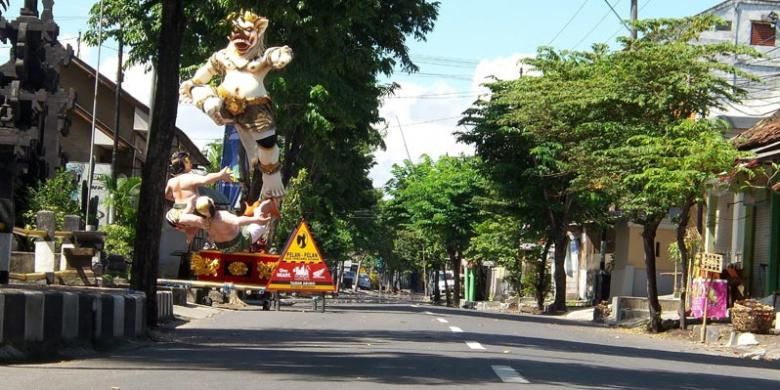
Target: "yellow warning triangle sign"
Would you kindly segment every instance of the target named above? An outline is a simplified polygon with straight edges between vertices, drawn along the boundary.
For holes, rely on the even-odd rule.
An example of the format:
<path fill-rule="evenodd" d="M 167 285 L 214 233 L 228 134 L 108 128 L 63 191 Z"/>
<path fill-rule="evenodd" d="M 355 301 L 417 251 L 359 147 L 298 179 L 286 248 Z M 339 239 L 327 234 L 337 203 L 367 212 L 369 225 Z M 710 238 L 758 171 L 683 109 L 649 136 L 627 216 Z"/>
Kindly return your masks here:
<path fill-rule="evenodd" d="M 284 262 L 305 263 L 318 263 L 323 262 L 322 256 L 313 238 L 309 228 L 305 221 L 301 221 L 291 237 L 290 237 L 286 246 L 279 259 Z"/>
<path fill-rule="evenodd" d="M 333 279 L 327 265 L 324 261 L 320 251 L 312 236 L 310 229 L 303 219 L 288 240 L 278 262 L 266 287 L 270 291 L 298 291 L 319 292 L 334 291 Z"/>

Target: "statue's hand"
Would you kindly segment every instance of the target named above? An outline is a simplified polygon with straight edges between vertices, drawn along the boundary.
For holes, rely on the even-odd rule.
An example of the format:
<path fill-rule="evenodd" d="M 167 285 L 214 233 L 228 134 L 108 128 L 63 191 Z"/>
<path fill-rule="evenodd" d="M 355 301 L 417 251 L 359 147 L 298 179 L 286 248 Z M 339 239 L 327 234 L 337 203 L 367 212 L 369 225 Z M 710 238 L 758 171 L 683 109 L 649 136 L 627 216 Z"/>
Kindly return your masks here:
<path fill-rule="evenodd" d="M 179 91 L 180 101 L 187 104 L 192 103 L 193 99 L 191 92 L 192 89 L 195 85 L 192 80 L 185 80 L 180 86 Z"/>
<path fill-rule="evenodd" d="M 222 101 L 215 97 L 210 97 L 204 101 L 203 106 L 203 111 L 218 125 L 224 125 L 226 122 L 225 118 L 220 113 L 222 105 Z"/>
<path fill-rule="evenodd" d="M 289 64 L 292 60 L 293 56 L 293 52 L 291 48 L 285 45 L 285 46 L 269 49 L 269 53 L 266 54 L 270 64 L 274 69 L 279 69 L 283 68 Z"/>

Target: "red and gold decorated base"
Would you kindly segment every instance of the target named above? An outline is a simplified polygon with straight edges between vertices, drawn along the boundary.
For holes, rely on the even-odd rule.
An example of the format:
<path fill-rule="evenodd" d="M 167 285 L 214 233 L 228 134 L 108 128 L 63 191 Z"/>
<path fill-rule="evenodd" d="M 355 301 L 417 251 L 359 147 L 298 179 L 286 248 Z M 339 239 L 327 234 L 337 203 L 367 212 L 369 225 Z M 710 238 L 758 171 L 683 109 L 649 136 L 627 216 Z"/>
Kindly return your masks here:
<path fill-rule="evenodd" d="M 279 261 L 279 256 L 265 253 L 230 253 L 218 251 L 207 250 L 197 252 L 192 258 L 193 270 L 199 281 L 228 282 L 265 287 L 268 283 Z M 205 262 L 211 266 L 207 271 L 194 265 Z"/>

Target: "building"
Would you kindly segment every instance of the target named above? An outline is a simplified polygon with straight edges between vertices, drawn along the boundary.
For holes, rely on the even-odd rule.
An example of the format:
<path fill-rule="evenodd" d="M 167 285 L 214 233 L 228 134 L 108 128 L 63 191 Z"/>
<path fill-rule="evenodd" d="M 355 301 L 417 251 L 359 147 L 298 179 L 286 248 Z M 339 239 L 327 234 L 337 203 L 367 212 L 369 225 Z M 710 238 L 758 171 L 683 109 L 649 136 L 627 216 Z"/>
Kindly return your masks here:
<path fill-rule="evenodd" d="M 122 89 L 120 96 L 119 109 L 120 115 L 118 132 L 115 128 L 115 95 L 118 85 L 101 74 L 97 94 L 98 101 L 95 124 L 95 164 L 111 164 L 115 133 L 118 139 L 117 160 L 118 175 L 139 176 L 146 160 L 146 146 L 149 128 L 149 107 L 139 101 Z M 88 162 L 92 123 L 92 110 L 95 92 L 95 69 L 80 59 L 73 57 L 70 66 L 64 68 L 60 76 L 60 86 L 65 89 L 72 88 L 76 91 L 78 98 L 73 110 L 69 115 L 70 127 L 69 134 L 61 139 L 61 156 L 65 162 Z M 171 151 L 183 150 L 189 152 L 195 164 L 208 165 L 207 159 L 181 129 L 176 128 Z"/>
<path fill-rule="evenodd" d="M 146 147 L 149 130 L 149 107 L 139 101 L 124 90 L 120 91 L 119 108 L 119 128 L 115 129 L 115 97 L 117 84 L 101 74 L 99 80 L 97 96 L 98 101 L 95 124 L 95 175 L 110 175 L 114 138 L 117 137 L 117 176 L 140 176 L 146 160 Z M 72 88 L 76 91 L 78 98 L 73 110 L 69 114 L 70 128 L 68 134 L 60 140 L 62 158 L 68 169 L 83 173 L 88 172 L 92 122 L 92 111 L 95 92 L 95 69 L 75 56 L 69 66 L 64 68 L 60 76 L 60 86 L 65 89 Z M 188 249 L 183 235 L 164 223 L 160 248 L 160 272 L 162 276 L 177 276 L 181 252 Z M 208 160 L 180 128 L 176 128 L 170 152 L 185 151 L 189 153 L 195 165 L 208 165 Z M 99 197 L 97 213 L 101 225 L 107 223 L 107 211 L 104 203 L 99 200 L 107 196 L 102 183 L 96 176 L 92 186 L 92 196 Z M 168 164 L 168 160 L 154 163 Z"/>
<path fill-rule="evenodd" d="M 732 58 L 738 67 L 759 77 L 758 82 L 732 76 L 732 83 L 747 90 L 749 96 L 740 104 L 727 104 L 724 110 L 713 111 L 713 116 L 726 120 L 733 127 L 725 134 L 733 139 L 739 150 L 756 153 L 756 159 L 750 164 L 760 166 L 780 161 L 776 150 L 780 140 L 780 59 L 777 54 L 776 24 L 780 9 L 780 1 L 756 0 L 734 0 L 723 2 L 703 12 L 721 16 L 727 23 L 703 36 L 706 40 L 720 42 L 732 42 L 750 46 L 765 54 L 763 59 Z M 759 174 L 752 180 L 753 188 L 736 193 L 725 189 L 709 191 L 703 214 L 704 224 L 704 245 L 707 251 L 724 255 L 724 263 L 738 269 L 748 296 L 762 297 L 780 289 L 778 282 L 778 266 L 780 254 L 780 240 L 774 239 L 780 231 L 780 199 L 776 193 L 768 188 L 773 184 Z"/>
<path fill-rule="evenodd" d="M 735 85 L 747 89 L 748 95 L 741 104 L 726 103 L 723 109 L 713 109 L 711 116 L 725 120 L 732 128 L 725 135 L 732 137 L 751 127 L 761 119 L 780 109 L 780 57 L 777 51 L 776 28 L 774 21 L 780 13 L 780 0 L 729 0 L 720 3 L 702 12 L 701 14 L 712 14 L 724 19 L 726 23 L 702 34 L 701 42 L 726 42 L 750 46 L 765 55 L 765 58 L 757 59 L 742 57 L 724 58 L 723 61 L 733 63 L 739 68 L 758 77 L 761 81 L 754 81 L 733 75 L 723 75 Z"/>
<path fill-rule="evenodd" d="M 780 109 L 780 58 L 777 54 L 777 46 L 775 21 L 780 13 L 780 1 L 760 0 L 728 0 L 701 12 L 721 17 L 726 23 L 702 34 L 700 41 L 704 43 L 726 42 L 750 46 L 767 56 L 761 59 L 737 57 L 721 59 L 759 77 L 759 82 L 732 75 L 723 75 L 734 85 L 745 89 L 749 95 L 739 104 L 725 102 L 723 108 L 712 108 L 711 117 L 724 120 L 730 126 L 725 132 L 726 137 L 747 140 L 737 145 L 742 149 L 766 153 L 775 141 L 780 141 L 780 133 L 766 136 L 767 123 L 756 125 L 759 121 Z M 724 254 L 724 261 L 743 271 L 743 278 L 751 283 L 752 296 L 762 296 L 777 284 L 770 276 L 778 260 L 772 260 L 772 252 L 776 257 L 779 249 L 772 250 L 780 241 L 772 240 L 773 212 L 777 213 L 777 223 L 780 224 L 780 203 L 772 208 L 776 195 L 765 189 L 736 194 L 725 189 L 709 191 L 701 213 L 705 251 Z M 615 265 L 611 285 L 613 295 L 646 296 L 646 280 L 640 226 L 625 223 L 616 225 Z M 659 227 L 656 239 L 658 291 L 661 295 L 671 293 L 673 288 L 674 263 L 668 259 L 668 247 L 676 242 L 675 227 L 667 218 Z M 689 226 L 697 226 L 696 214 L 693 210 Z"/>

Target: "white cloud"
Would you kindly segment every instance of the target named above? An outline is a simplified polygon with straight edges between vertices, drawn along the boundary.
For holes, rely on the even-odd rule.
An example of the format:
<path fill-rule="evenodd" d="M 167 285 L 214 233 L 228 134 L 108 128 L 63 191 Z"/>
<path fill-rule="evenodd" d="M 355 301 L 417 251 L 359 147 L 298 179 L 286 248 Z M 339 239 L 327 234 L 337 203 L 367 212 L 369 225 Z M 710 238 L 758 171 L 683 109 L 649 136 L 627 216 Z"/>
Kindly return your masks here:
<path fill-rule="evenodd" d="M 504 80 L 517 78 L 520 74 L 519 60 L 530 55 L 515 54 L 511 56 L 481 61 L 474 70 L 471 86 L 467 91 L 459 90 L 452 84 L 446 81 L 440 81 L 428 86 L 411 82 L 402 82 L 394 97 L 386 98 L 379 114 L 387 120 L 387 126 L 385 138 L 386 150 L 375 152 L 376 165 L 369 173 L 375 187 L 382 187 L 391 177 L 392 164 L 401 164 L 407 157 L 398 123 L 400 122 L 412 160 L 418 162 L 421 155 L 426 154 L 434 158 L 444 155 L 473 154 L 473 146 L 457 143 L 454 132 L 464 130 L 456 125 L 463 113 L 479 96 L 487 93 L 487 89 L 480 84 L 489 81 L 488 76 L 493 76 Z M 528 74 L 528 65 L 522 65 L 524 74 Z"/>
<path fill-rule="evenodd" d="M 501 57 L 493 59 L 480 61 L 475 69 L 472 84 L 472 88 L 478 89 L 482 83 L 491 81 L 491 76 L 502 80 L 509 80 L 518 78 L 521 74 L 526 75 L 533 74 L 529 65 L 519 62 L 525 58 L 533 57 L 533 55 L 516 53 L 508 57 Z M 479 90 L 484 92 L 484 89 Z"/>

